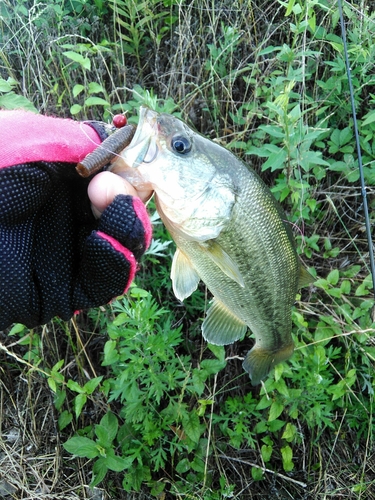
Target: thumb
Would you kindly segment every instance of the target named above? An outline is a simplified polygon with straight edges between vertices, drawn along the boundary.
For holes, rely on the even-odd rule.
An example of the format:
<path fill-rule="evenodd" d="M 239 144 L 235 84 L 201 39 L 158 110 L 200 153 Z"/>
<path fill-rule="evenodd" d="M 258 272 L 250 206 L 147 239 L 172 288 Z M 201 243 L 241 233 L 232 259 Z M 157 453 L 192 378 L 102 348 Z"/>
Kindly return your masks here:
<path fill-rule="evenodd" d="M 95 216 L 99 218 L 102 213 L 112 202 L 117 195 L 122 194 L 141 197 L 140 195 L 130 183 L 120 176 L 108 171 L 106 171 L 98 174 L 92 179 L 88 187 L 88 195 L 92 205 L 92 210 Z"/>

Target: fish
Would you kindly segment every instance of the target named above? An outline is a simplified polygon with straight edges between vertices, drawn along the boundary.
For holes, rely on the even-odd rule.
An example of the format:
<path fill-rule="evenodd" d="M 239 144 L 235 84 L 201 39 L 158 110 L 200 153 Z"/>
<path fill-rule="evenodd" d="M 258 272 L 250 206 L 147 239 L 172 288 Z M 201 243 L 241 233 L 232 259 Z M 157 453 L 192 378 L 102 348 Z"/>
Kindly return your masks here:
<path fill-rule="evenodd" d="M 290 358 L 294 350 L 292 334 L 292 310 L 299 287 L 311 282 L 312 278 L 299 259 L 291 227 L 283 210 L 267 186 L 256 172 L 226 148 L 196 132 L 183 121 L 169 114 L 156 112 L 142 105 L 139 112 L 139 121 L 134 137 L 113 164 L 111 170 L 122 174 L 138 190 L 153 189 L 157 211 L 176 244 L 176 248 L 171 267 L 172 286 L 175 295 L 181 302 L 195 291 L 200 281 L 203 281 L 214 297 L 202 324 L 202 335 L 209 344 L 227 345 L 243 339 L 249 328 L 256 342 L 244 359 L 243 366 L 254 386 L 264 380 L 275 365 Z"/>

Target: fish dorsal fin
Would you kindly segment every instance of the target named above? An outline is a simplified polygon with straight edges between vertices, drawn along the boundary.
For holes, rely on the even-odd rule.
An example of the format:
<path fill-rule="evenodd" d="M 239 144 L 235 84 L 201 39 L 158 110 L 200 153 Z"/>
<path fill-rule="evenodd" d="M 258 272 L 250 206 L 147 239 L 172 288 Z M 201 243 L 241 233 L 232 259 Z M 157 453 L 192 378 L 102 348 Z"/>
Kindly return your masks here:
<path fill-rule="evenodd" d="M 298 281 L 298 289 L 307 286 L 311 284 L 315 281 L 315 278 L 301 265 L 300 267 Z"/>
<path fill-rule="evenodd" d="M 233 314 L 220 300 L 214 298 L 213 302 L 202 325 L 202 334 L 206 341 L 215 345 L 226 345 L 231 344 L 243 337 L 247 329 L 247 325 Z"/>
<path fill-rule="evenodd" d="M 174 294 L 178 299 L 182 301 L 193 293 L 196 289 L 200 280 L 199 276 L 193 267 L 190 261 L 181 250 L 177 248 L 173 258 L 170 277 L 171 276 Z"/>
<path fill-rule="evenodd" d="M 236 282 L 242 287 L 244 287 L 244 282 L 240 271 L 237 265 L 233 260 L 222 248 L 215 240 L 209 240 L 200 244 L 200 246 L 206 254 L 223 272 L 223 273 Z"/>

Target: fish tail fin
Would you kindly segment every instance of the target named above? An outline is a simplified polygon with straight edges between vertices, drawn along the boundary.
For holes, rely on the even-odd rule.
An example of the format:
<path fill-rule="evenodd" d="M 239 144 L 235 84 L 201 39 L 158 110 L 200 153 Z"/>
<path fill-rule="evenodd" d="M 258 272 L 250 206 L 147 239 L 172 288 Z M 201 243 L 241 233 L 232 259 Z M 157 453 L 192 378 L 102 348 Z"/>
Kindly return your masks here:
<path fill-rule="evenodd" d="M 252 382 L 252 385 L 258 385 L 268 374 L 275 365 L 289 358 L 293 354 L 294 344 L 292 343 L 277 351 L 271 350 L 265 348 L 259 347 L 256 345 L 249 351 L 243 363 L 244 370 L 248 372 Z"/>

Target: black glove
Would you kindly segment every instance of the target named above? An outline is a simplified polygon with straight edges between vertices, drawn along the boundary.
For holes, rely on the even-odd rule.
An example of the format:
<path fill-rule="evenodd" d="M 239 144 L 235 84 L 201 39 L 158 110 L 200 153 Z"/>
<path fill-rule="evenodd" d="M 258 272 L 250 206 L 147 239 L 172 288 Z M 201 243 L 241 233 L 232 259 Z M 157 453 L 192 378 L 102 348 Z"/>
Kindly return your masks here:
<path fill-rule="evenodd" d="M 75 169 L 76 163 L 41 161 L 34 161 L 8 166 L 0 165 L 0 331 L 16 321 L 30 327 L 45 323 L 56 315 L 67 321 L 76 311 L 100 305 L 125 292 L 134 277 L 138 260 L 149 244 L 151 237 L 151 226 L 144 206 L 140 199 L 127 195 L 119 195 L 105 210 L 99 220 L 93 217 L 87 192 L 88 180 L 80 178 Z"/>

